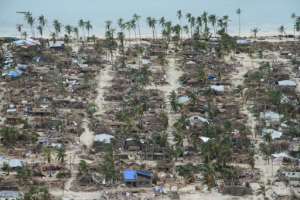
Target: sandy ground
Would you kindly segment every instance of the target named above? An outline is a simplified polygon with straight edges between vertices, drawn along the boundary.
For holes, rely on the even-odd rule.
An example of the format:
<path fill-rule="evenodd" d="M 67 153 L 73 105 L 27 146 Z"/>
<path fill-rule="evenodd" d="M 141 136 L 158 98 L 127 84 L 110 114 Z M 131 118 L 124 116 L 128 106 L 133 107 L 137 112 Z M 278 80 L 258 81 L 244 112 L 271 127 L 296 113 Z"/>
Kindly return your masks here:
<path fill-rule="evenodd" d="M 147 87 L 146 89 L 156 89 L 160 90 L 164 92 L 164 101 L 166 102 L 166 106 L 165 110 L 168 116 L 168 123 L 169 125 L 167 129 L 168 136 L 168 140 L 169 144 L 174 144 L 174 138 L 173 134 L 174 130 L 173 125 L 180 116 L 172 111 L 171 106 L 169 100 L 169 96 L 173 90 L 174 91 L 178 92 L 177 91 L 181 86 L 179 82 L 179 79 L 183 73 L 177 65 L 174 57 L 170 57 L 169 59 L 168 57 L 168 64 L 165 68 L 166 74 L 166 80 L 168 84 L 165 85 L 155 86 L 152 85 Z"/>
<path fill-rule="evenodd" d="M 113 84 L 111 83 L 113 76 L 111 66 L 106 65 L 105 67 L 100 73 L 97 77 L 96 79 L 98 83 L 97 90 L 97 96 L 95 102 L 98 108 L 96 113 L 94 114 L 97 115 L 102 115 L 107 109 L 105 106 L 108 102 L 105 101 L 104 96 L 105 91 Z"/>
<path fill-rule="evenodd" d="M 256 69 L 259 67 L 259 63 L 263 61 L 273 61 L 269 59 L 253 59 L 248 56 L 249 55 L 244 54 L 240 56 L 235 57 L 238 59 L 236 60 L 241 63 L 241 67 L 238 68 L 236 73 L 233 74 L 232 84 L 235 86 L 243 84 L 244 78 L 244 74 L 248 72 L 247 71 Z M 256 157 L 255 162 L 255 167 L 259 169 L 261 172 L 261 181 L 265 184 L 267 184 L 268 180 L 274 180 L 274 176 L 279 168 L 280 168 L 280 165 L 273 163 L 272 165 L 272 162 L 268 163 L 264 160 L 263 161 L 262 155 L 259 154 L 254 157 Z M 257 120 L 254 116 L 249 110 L 250 105 L 251 107 L 251 102 L 246 102 L 248 103 L 243 104 L 241 110 L 242 113 L 246 114 L 247 118 L 248 118 L 247 123 L 248 126 L 252 132 L 252 136 L 254 141 L 255 141 L 255 146 L 257 150 L 259 148 L 259 144 L 263 142 L 262 138 L 259 136 L 260 135 L 255 133 L 256 129 Z M 287 189 L 284 185 L 283 186 L 279 186 L 275 189 L 277 190 L 285 190 Z M 270 187 L 270 192 L 267 194 L 270 195 L 273 189 L 274 188 Z M 277 59 L 279 55 L 273 55 L 272 58 L 277 57 Z"/>
<path fill-rule="evenodd" d="M 102 195 L 102 191 L 89 192 L 71 191 L 72 183 L 76 179 L 77 171 L 76 167 L 80 161 L 78 155 L 80 152 L 82 150 L 74 147 L 79 145 L 75 143 L 71 151 L 67 152 L 66 163 L 70 163 L 70 166 L 72 171 L 71 178 L 66 181 L 65 185 L 64 190 L 60 189 L 52 190 L 51 193 L 53 195 L 62 198 L 66 200 L 91 200 L 98 199 Z M 111 66 L 106 65 L 105 68 L 100 71 L 96 78 L 97 82 L 98 82 L 97 87 L 97 96 L 95 100 L 95 103 L 97 107 L 97 111 L 95 115 L 100 117 L 106 111 L 108 102 L 106 102 L 104 98 L 104 94 L 107 88 L 111 85 L 111 81 L 113 77 Z M 94 139 L 94 132 L 90 130 L 88 126 L 90 122 L 87 116 L 83 120 L 82 126 L 84 130 L 80 137 L 80 144 L 87 147 L 91 147 L 93 143 Z"/>
<path fill-rule="evenodd" d="M 97 107 L 97 112 L 94 114 L 101 117 L 102 114 L 106 111 L 108 102 L 105 101 L 104 96 L 105 91 L 111 86 L 111 81 L 113 77 L 111 68 L 112 67 L 107 65 L 103 70 L 102 69 L 96 78 L 96 79 L 98 83 L 97 88 L 97 96 L 95 102 L 95 103 Z M 83 125 L 84 131 L 82 135 L 80 137 L 81 144 L 85 145 L 85 146 L 89 147 L 93 144 L 94 138 L 94 132 L 91 131 L 88 126 L 89 122 L 89 121 L 87 117 L 83 120 Z"/>
<path fill-rule="evenodd" d="M 176 66 L 175 59 L 176 58 L 171 58 L 167 61 L 169 62 L 168 65 L 166 72 L 168 85 L 161 89 L 165 92 L 164 93 L 165 102 L 167 102 L 166 111 L 168 115 L 169 123 L 168 129 L 167 130 L 168 136 L 168 140 L 169 144 L 174 144 L 174 134 L 173 136 L 174 129 L 173 125 L 180 116 L 174 113 L 173 114 L 169 100 L 169 95 L 170 95 L 172 91 L 177 91 L 180 86 L 179 79 L 183 72 L 179 70 L 180 69 Z"/>

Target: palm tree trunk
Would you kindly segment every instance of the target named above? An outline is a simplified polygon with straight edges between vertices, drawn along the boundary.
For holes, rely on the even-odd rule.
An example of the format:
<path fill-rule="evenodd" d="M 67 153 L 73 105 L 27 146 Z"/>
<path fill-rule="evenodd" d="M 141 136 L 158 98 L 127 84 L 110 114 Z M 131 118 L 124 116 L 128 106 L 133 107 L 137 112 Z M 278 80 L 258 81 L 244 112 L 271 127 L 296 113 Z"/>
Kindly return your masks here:
<path fill-rule="evenodd" d="M 141 34 L 140 25 L 138 21 L 138 26 L 139 38 L 140 42 L 141 40 Z"/>
<path fill-rule="evenodd" d="M 134 29 L 135 39 L 136 40 L 137 40 L 137 36 L 136 29 Z"/>
<path fill-rule="evenodd" d="M 153 40 L 155 40 L 155 32 L 153 27 L 152 30 Z"/>
<path fill-rule="evenodd" d="M 240 13 L 239 16 L 239 38 L 241 34 L 241 26 L 240 17 Z"/>

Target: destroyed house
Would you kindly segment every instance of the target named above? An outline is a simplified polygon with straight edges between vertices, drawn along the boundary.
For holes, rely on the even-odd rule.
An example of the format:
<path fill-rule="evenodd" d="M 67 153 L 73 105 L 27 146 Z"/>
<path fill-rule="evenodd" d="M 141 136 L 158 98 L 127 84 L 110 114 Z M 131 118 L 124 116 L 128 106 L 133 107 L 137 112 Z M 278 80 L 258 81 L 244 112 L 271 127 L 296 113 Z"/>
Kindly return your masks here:
<path fill-rule="evenodd" d="M 115 137 L 109 134 L 103 133 L 104 134 L 99 134 L 95 135 L 94 141 L 94 145 L 93 145 L 95 150 L 98 151 L 102 151 L 106 149 L 110 146 L 112 141 L 114 138 Z"/>
<path fill-rule="evenodd" d="M 281 171 L 280 177 L 288 180 L 300 181 L 300 172 L 298 171 L 283 171 L 282 173 Z"/>
<path fill-rule="evenodd" d="M 18 200 L 22 199 L 22 194 L 20 192 L 16 191 L 5 190 L 1 190 L 0 193 L 0 200 Z"/>
<path fill-rule="evenodd" d="M 153 184 L 152 183 L 153 176 L 151 172 L 142 170 L 128 170 L 130 169 L 123 171 L 123 179 L 124 183 L 128 186 L 141 187 L 149 187 Z"/>
<path fill-rule="evenodd" d="M 132 138 L 129 138 L 125 140 L 124 145 L 124 149 L 130 151 L 137 151 L 142 150 L 142 144 L 145 143 L 141 140 L 136 139 Z"/>
<path fill-rule="evenodd" d="M 81 101 L 78 101 L 74 99 L 75 100 L 71 99 L 73 100 L 65 99 L 54 99 L 53 102 L 54 106 L 58 108 L 67 108 L 80 109 L 84 109 L 86 107 L 86 103 Z"/>
<path fill-rule="evenodd" d="M 170 156 L 171 154 L 170 149 L 166 147 L 162 147 L 158 145 L 156 145 L 146 144 L 144 148 L 143 149 L 142 156 L 144 160 L 170 160 Z"/>
<path fill-rule="evenodd" d="M 51 109 L 47 108 L 40 108 L 34 107 L 30 108 L 30 106 L 27 111 L 28 111 L 28 114 L 36 116 L 48 116 L 52 114 L 52 113 Z"/>

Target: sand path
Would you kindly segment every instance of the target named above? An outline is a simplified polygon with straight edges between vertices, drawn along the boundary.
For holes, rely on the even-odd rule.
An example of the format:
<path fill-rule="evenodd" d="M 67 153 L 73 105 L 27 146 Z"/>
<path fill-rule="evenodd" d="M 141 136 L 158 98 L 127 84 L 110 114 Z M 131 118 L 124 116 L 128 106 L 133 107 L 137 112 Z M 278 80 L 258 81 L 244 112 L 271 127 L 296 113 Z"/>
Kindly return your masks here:
<path fill-rule="evenodd" d="M 112 66 L 106 65 L 105 68 L 100 71 L 96 78 L 97 83 L 97 96 L 95 100 L 95 104 L 97 107 L 97 112 L 93 115 L 99 116 L 103 115 L 107 109 L 108 102 L 105 101 L 104 96 L 106 90 L 110 87 L 112 83 L 111 82 L 113 77 L 113 73 L 111 67 Z M 88 147 L 91 147 L 93 143 L 95 133 L 89 129 L 88 124 L 90 123 L 88 118 L 86 116 L 83 120 L 83 127 L 84 131 L 80 137 L 80 143 Z"/>
<path fill-rule="evenodd" d="M 235 86 L 240 85 L 242 85 L 244 80 L 244 74 L 248 72 L 247 71 L 256 69 L 259 67 L 259 63 L 263 61 L 267 61 L 271 62 L 274 60 L 268 59 L 254 59 L 249 57 L 248 55 L 244 54 L 244 55 L 235 57 L 237 58 L 237 62 L 241 63 L 241 67 L 237 68 L 237 72 L 233 74 L 232 84 Z M 261 154 L 259 154 L 254 157 L 256 157 L 255 162 L 255 167 L 259 169 L 261 172 L 261 180 L 265 185 L 268 181 L 269 180 L 273 180 L 274 176 L 276 172 L 279 168 L 280 166 L 277 164 L 267 163 L 263 158 Z M 247 124 L 250 129 L 252 133 L 252 138 L 255 143 L 255 147 L 257 151 L 259 148 L 259 144 L 263 142 L 263 139 L 256 132 L 256 126 L 258 122 L 258 120 L 250 110 L 251 106 L 253 106 L 253 103 L 248 101 L 244 104 L 243 104 L 241 108 L 241 112 L 244 113 L 247 117 Z M 235 83 L 236 80 L 239 83 Z"/>
<path fill-rule="evenodd" d="M 174 144 L 174 134 L 173 136 L 174 129 L 173 125 L 177 120 L 180 116 L 179 114 L 173 112 L 169 101 L 169 96 L 173 90 L 174 91 L 178 92 L 177 91 L 181 86 L 179 80 L 179 79 L 183 73 L 179 68 L 177 64 L 176 65 L 176 61 L 175 57 L 168 57 L 168 65 L 164 66 L 166 74 L 166 79 L 167 85 L 163 85 L 155 86 L 151 85 L 145 88 L 148 89 L 156 89 L 160 90 L 164 92 L 164 102 L 166 102 L 165 112 L 167 113 L 168 119 L 168 124 L 169 124 L 167 129 L 168 137 L 168 141 L 170 145 Z"/>

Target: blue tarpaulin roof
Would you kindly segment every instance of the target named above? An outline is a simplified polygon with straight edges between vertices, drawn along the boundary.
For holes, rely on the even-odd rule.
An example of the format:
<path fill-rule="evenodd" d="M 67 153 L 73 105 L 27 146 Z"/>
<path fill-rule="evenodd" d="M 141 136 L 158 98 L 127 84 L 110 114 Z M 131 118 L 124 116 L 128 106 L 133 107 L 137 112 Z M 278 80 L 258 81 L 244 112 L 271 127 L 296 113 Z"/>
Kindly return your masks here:
<path fill-rule="evenodd" d="M 123 175 L 124 181 L 128 182 L 132 181 L 136 181 L 137 177 L 137 171 L 135 170 L 125 170 L 123 173 Z"/>
<path fill-rule="evenodd" d="M 132 182 L 136 181 L 138 176 L 142 176 L 150 178 L 152 177 L 152 173 L 148 171 L 140 170 L 128 170 L 130 169 L 123 171 L 123 178 L 125 182 Z"/>
<path fill-rule="evenodd" d="M 23 72 L 21 70 L 17 69 L 15 70 L 9 71 L 7 75 L 8 76 L 11 78 L 16 78 L 21 76 Z"/>
<path fill-rule="evenodd" d="M 11 78 L 16 78 L 20 76 L 22 74 L 17 73 L 19 72 L 14 71 L 10 71 L 7 75 Z"/>

